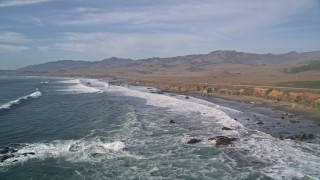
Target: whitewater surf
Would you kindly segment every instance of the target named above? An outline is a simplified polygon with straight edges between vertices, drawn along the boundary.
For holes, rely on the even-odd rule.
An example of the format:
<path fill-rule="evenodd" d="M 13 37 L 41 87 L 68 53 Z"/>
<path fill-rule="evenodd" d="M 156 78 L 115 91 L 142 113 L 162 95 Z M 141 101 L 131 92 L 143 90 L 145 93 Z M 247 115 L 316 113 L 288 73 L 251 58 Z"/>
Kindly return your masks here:
<path fill-rule="evenodd" d="M 92 79 L 76 79 L 54 78 L 50 79 L 24 78 L 0 79 L 4 81 L 27 81 L 29 87 L 24 87 L 28 90 L 36 87 L 40 89 L 33 93 L 27 93 L 13 82 L 9 88 L 28 94 L 4 103 L 9 109 L 18 104 L 10 102 L 20 102 L 26 100 L 31 102 L 1 115 L 0 138 L 1 158 L 0 169 L 0 178 L 23 179 L 29 178 L 40 179 L 44 177 L 55 179 L 64 178 L 58 174 L 68 174 L 68 179 L 128 179 L 132 178 L 143 179 L 254 179 L 316 179 L 320 177 L 320 153 L 319 133 L 320 128 L 316 122 L 305 120 L 296 127 L 301 126 L 300 131 L 308 130 L 314 134 L 313 138 L 309 140 L 299 140 L 283 139 L 256 127 L 258 119 L 267 127 L 289 125 L 285 120 L 277 120 L 273 118 L 274 112 L 266 110 L 245 109 L 244 105 L 236 104 L 227 107 L 219 104 L 202 100 L 191 96 L 187 100 L 184 95 L 160 94 L 152 93 L 153 89 L 145 87 L 129 87 L 125 85 L 111 85 L 107 81 Z M 217 138 L 222 136 L 234 139 L 230 145 L 225 146 L 217 145 Z M 198 139 L 197 143 L 193 144 L 187 143 L 192 139 Z M 7 91 L 1 93 L 10 97 Z M 170 123 L 172 119 L 176 123 Z"/>

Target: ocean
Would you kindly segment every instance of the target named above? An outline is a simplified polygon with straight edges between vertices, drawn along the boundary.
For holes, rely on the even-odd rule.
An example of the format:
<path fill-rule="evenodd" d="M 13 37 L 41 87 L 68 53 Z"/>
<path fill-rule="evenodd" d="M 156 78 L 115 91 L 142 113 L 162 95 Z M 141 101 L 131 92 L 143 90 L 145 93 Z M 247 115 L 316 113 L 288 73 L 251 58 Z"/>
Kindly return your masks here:
<path fill-rule="evenodd" d="M 216 99 L 205 100 L 194 97 L 187 98 L 183 95 L 168 93 L 151 93 L 157 90 L 147 87 L 131 87 L 127 85 L 111 85 L 105 80 L 68 78 L 36 77 L 0 77 L 0 179 L 160 179 L 320 179 L 320 122 L 297 117 L 282 119 L 281 115 L 283 112 L 269 108 L 257 107 L 253 105 Z M 208 140 L 218 136 L 223 136 L 236 139 L 231 145 L 225 146 L 216 145 L 216 140 Z M 285 138 L 300 133 L 306 133 L 302 140 Z M 201 141 L 195 144 L 186 143 L 193 137 Z M 227 127 L 232 130 L 222 130 Z M 171 119 L 176 123 L 169 123 Z"/>

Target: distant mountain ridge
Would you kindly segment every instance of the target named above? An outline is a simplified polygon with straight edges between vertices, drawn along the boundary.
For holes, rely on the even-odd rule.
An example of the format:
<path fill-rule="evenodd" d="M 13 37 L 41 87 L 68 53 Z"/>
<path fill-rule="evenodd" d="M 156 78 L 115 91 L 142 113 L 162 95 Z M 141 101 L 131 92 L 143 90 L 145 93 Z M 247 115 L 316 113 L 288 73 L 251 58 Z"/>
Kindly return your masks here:
<path fill-rule="evenodd" d="M 143 73 L 148 73 L 148 69 L 150 71 L 161 68 L 178 68 L 182 67 L 191 71 L 201 71 L 202 68 L 212 66 L 218 64 L 236 64 L 253 66 L 291 64 L 291 65 L 307 63 L 316 60 L 320 60 L 320 51 L 298 53 L 293 51 L 285 54 L 259 54 L 239 52 L 232 50 L 221 50 L 217 51 L 214 51 L 207 54 L 190 55 L 164 58 L 151 58 L 138 60 L 124 59 L 114 57 L 94 62 L 78 60 L 63 60 L 28 66 L 19 69 L 17 71 L 52 72 L 87 69 L 100 69 L 123 68 L 132 68 L 137 67 L 147 70 Z"/>
<path fill-rule="evenodd" d="M 98 65 L 98 67 L 119 65 L 133 61 L 129 59 L 121 59 L 113 57 L 112 58 L 106 59 L 100 61 L 96 61 L 90 62 L 92 61 L 74 60 L 61 60 L 49 62 L 41 64 L 32 65 L 28 66 L 18 69 L 18 71 L 33 71 L 37 72 L 42 71 L 49 71 L 47 72 L 54 71 L 60 71 L 73 70 L 85 68 L 92 66 Z"/>

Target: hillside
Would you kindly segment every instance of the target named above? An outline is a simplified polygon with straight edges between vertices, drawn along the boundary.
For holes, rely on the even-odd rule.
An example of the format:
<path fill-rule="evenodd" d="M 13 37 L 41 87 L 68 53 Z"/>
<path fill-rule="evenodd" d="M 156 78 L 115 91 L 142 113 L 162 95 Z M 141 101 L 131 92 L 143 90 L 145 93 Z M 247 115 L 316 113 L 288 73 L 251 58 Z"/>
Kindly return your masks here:
<path fill-rule="evenodd" d="M 174 57 L 164 58 L 151 58 L 139 60 L 134 61 L 130 59 L 121 59 L 113 57 L 114 58 L 107 59 L 100 61 L 91 62 L 87 61 L 82 61 L 66 60 L 50 62 L 42 64 L 28 66 L 18 70 L 23 71 L 48 71 L 48 72 L 64 70 L 73 70 L 86 68 L 99 67 L 104 68 L 135 67 L 149 67 L 148 69 L 162 68 L 161 67 L 174 69 L 177 68 L 183 68 L 193 70 L 201 70 L 209 65 L 224 64 L 238 64 L 254 66 L 267 65 L 274 65 L 293 64 L 306 63 L 320 58 L 320 51 L 312 52 L 301 53 L 291 52 L 290 53 L 275 55 L 277 54 L 259 54 L 247 53 L 227 50 L 225 51 L 215 51 L 207 54 L 191 55 Z"/>
<path fill-rule="evenodd" d="M 259 54 L 240 52 L 227 50 L 225 51 L 216 51 L 206 54 L 191 55 L 163 58 L 152 58 L 137 60 L 115 58 L 115 57 L 98 61 L 91 62 L 87 61 L 77 61 L 67 60 L 50 62 L 42 64 L 25 67 L 17 70 L 22 74 L 33 74 L 45 73 L 46 75 L 61 76 L 75 76 L 98 77 L 115 76 L 123 78 L 131 78 L 148 79 L 164 81 L 193 83 L 230 84 L 265 84 L 278 82 L 297 81 L 315 81 L 320 80 L 320 71 L 315 71 L 309 70 L 294 74 L 284 71 L 294 67 L 298 67 L 306 65 L 320 59 L 320 51 L 300 53 L 294 52 L 283 54 Z"/>

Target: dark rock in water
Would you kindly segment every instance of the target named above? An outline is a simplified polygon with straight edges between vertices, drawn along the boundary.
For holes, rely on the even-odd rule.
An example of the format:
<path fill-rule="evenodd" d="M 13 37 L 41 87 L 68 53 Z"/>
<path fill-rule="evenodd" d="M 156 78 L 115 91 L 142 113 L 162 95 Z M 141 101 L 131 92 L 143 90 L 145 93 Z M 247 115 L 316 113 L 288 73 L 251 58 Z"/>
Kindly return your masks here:
<path fill-rule="evenodd" d="M 246 120 L 250 120 L 248 117 Z"/>
<path fill-rule="evenodd" d="M 9 147 L 7 147 L 3 148 L 0 152 L 0 154 L 5 154 L 9 153 L 10 149 Z"/>
<path fill-rule="evenodd" d="M 314 134 L 308 134 L 307 137 L 307 139 L 313 139 L 315 137 Z"/>
<path fill-rule="evenodd" d="M 296 138 L 299 138 L 300 140 L 309 139 L 313 139 L 314 137 L 314 135 L 313 134 L 309 134 L 301 133 L 301 134 L 296 136 Z"/>
<path fill-rule="evenodd" d="M 300 123 L 300 121 L 290 120 L 291 123 Z"/>
<path fill-rule="evenodd" d="M 85 84 L 90 86 L 91 84 L 92 83 L 88 82 Z"/>
<path fill-rule="evenodd" d="M 17 162 L 19 160 L 15 160 L 12 162 Z"/>
<path fill-rule="evenodd" d="M 261 122 L 256 123 L 260 125 L 264 124 L 264 123 L 260 121 Z"/>
<path fill-rule="evenodd" d="M 222 137 L 218 137 L 216 140 L 216 145 L 227 145 L 231 144 L 231 141 L 237 140 L 233 138 L 227 138 L 229 137 L 220 136 Z"/>
<path fill-rule="evenodd" d="M 95 153 L 91 154 L 92 157 L 96 157 L 103 156 L 103 154 L 101 153 Z"/>
<path fill-rule="evenodd" d="M 216 137 L 207 139 L 210 140 L 216 140 L 216 145 L 227 145 L 231 144 L 233 143 L 231 142 L 236 140 L 236 138 L 230 138 L 223 136 L 218 136 Z"/>
<path fill-rule="evenodd" d="M 195 144 L 201 141 L 202 140 L 200 140 L 193 138 L 191 139 L 186 143 L 191 144 Z"/>
<path fill-rule="evenodd" d="M 239 119 L 235 118 L 233 119 L 237 121 Z"/>
<path fill-rule="evenodd" d="M 10 155 L 3 155 L 0 160 L 0 162 L 3 162 L 8 159 L 14 157 L 14 155 L 12 154 L 8 154 Z"/>
<path fill-rule="evenodd" d="M 33 152 L 29 152 L 25 153 L 20 154 L 26 156 L 29 155 L 35 155 L 35 153 Z"/>
<path fill-rule="evenodd" d="M 18 150 L 12 149 L 11 152 L 12 153 L 18 152 Z"/>
<path fill-rule="evenodd" d="M 1 150 L 0 149 L 0 154 L 4 154 L 13 153 L 17 152 L 18 150 L 13 149 L 15 148 L 9 147 L 8 146 L 6 147 Z"/>
<path fill-rule="evenodd" d="M 186 96 L 185 99 L 189 99 L 189 96 Z"/>
<path fill-rule="evenodd" d="M 282 115 L 281 119 L 285 119 L 284 115 L 283 117 Z"/>
<path fill-rule="evenodd" d="M 163 94 L 165 93 L 159 90 L 153 91 L 152 89 L 151 93 L 156 94 Z"/>
<path fill-rule="evenodd" d="M 170 120 L 170 122 L 168 123 L 174 124 L 176 122 L 174 120 Z"/>
<path fill-rule="evenodd" d="M 232 129 L 227 127 L 223 127 L 222 130 L 232 130 Z"/>

